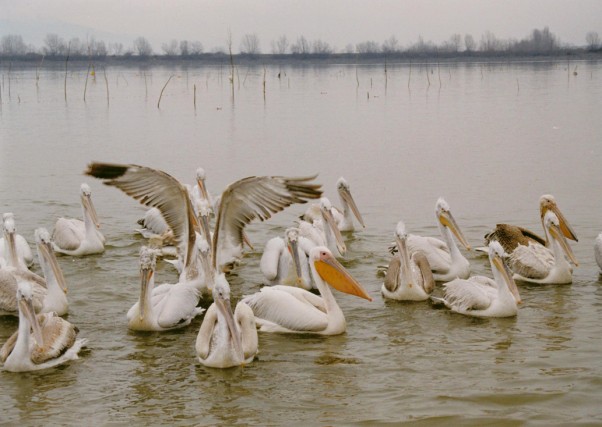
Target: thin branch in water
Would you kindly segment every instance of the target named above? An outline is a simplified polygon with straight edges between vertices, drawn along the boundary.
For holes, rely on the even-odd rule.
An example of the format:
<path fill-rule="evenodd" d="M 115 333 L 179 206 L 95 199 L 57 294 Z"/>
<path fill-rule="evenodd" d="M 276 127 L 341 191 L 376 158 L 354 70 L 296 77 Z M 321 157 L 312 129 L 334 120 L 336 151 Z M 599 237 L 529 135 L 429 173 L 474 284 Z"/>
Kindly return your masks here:
<path fill-rule="evenodd" d="M 84 91 L 83 96 L 83 101 L 86 102 L 86 95 L 88 80 L 90 72 L 91 62 L 89 62 L 88 65 L 88 67 L 86 75 Z"/>
<path fill-rule="evenodd" d="M 109 106 L 109 87 L 108 80 L 106 72 L 106 68 L 104 67 L 103 66 L 104 77 L 106 89 L 107 101 L 107 106 Z"/>
<path fill-rule="evenodd" d="M 518 78 L 516 79 L 517 87 L 517 95 L 518 95 L 520 91 L 520 87 Z"/>
<path fill-rule="evenodd" d="M 68 46 L 68 50 L 65 62 L 65 67 L 64 86 L 64 96 L 66 102 L 67 100 L 67 80 L 68 66 L 68 62 L 70 54 L 70 46 L 71 42 L 69 42 Z"/>
<path fill-rule="evenodd" d="M 264 100 L 265 102 L 266 96 L 266 67 L 264 64 L 263 70 L 264 68 L 263 77 L 263 94 Z"/>
<path fill-rule="evenodd" d="M 410 59 L 409 68 L 408 85 L 408 89 L 410 88 L 410 84 L 412 69 L 412 63 Z"/>
<path fill-rule="evenodd" d="M 12 62 L 9 62 L 8 75 L 8 88 L 9 102 L 11 99 L 11 76 Z"/>
<path fill-rule="evenodd" d="M 163 87 L 160 93 L 160 94 L 157 105 L 158 110 L 160 108 L 160 104 L 163 93 L 165 89 L 170 81 L 174 76 L 175 75 L 171 75 Z"/>
<path fill-rule="evenodd" d="M 356 89 L 359 89 L 360 81 L 359 83 L 358 69 L 356 64 L 355 70 L 356 84 L 357 84 Z"/>
<path fill-rule="evenodd" d="M 194 108 L 196 111 L 196 95 L 197 91 L 196 84 L 194 84 L 193 87 L 193 102 Z"/>
<path fill-rule="evenodd" d="M 39 73 L 39 69 L 43 63 L 45 56 L 43 55 L 41 60 L 40 62 L 36 67 L 36 87 L 39 87 L 39 77 L 40 79 Z"/>

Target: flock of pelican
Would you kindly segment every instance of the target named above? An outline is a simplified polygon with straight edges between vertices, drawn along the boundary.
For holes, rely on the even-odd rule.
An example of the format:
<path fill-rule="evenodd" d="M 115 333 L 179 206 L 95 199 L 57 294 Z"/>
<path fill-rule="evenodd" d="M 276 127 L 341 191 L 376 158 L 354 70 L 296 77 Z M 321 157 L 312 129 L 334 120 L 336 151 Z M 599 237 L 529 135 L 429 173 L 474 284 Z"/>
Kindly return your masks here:
<path fill-rule="evenodd" d="M 197 169 L 195 186 L 186 185 L 162 170 L 130 164 L 91 163 L 84 174 L 103 180 L 149 208 L 138 231 L 149 241 L 139 251 L 140 295 L 126 314 L 128 328 L 137 331 L 163 331 L 189 326 L 196 317 L 204 315 L 194 346 L 199 363 L 209 367 L 226 368 L 251 363 L 258 351 L 258 332 L 334 335 L 346 332 L 345 316 L 330 288 L 371 301 L 371 296 L 338 260 L 347 251 L 342 232 L 348 233 L 365 224 L 344 177 L 336 185 L 342 209 L 334 207 L 311 177 L 253 176 L 231 183 L 214 201 L 205 187 L 205 171 Z M 577 237 L 551 194 L 540 197 L 540 214 L 545 238 L 521 227 L 501 223 L 485 236 L 486 246 L 478 249 L 488 254 L 492 276 L 470 275 L 470 264 L 459 248 L 471 249 L 445 200 L 439 197 L 434 208 L 440 238 L 410 234 L 401 220 L 394 230 L 395 243 L 381 288 L 382 298 L 404 301 L 430 301 L 460 314 L 479 317 L 516 316 L 521 299 L 516 282 L 572 283 L 572 265 L 578 265 L 567 239 L 577 241 Z M 78 328 L 61 317 L 68 313 L 67 285 L 55 253 L 76 256 L 103 253 L 105 241 L 88 185 L 82 184 L 80 190 L 83 219 L 58 218 L 51 234 L 44 228 L 35 229 L 36 252 L 42 276 L 30 271 L 35 259 L 26 239 L 17 233 L 13 213 L 3 214 L 3 236 L 0 242 L 0 315 L 18 316 L 20 326 L 0 350 L 0 361 L 8 372 L 45 369 L 75 359 L 87 340 L 77 338 Z M 245 246 L 253 247 L 244 230 L 253 221 L 264 221 L 293 204 L 313 202 L 295 224 L 266 242 L 259 265 L 265 284 L 257 293 L 246 295 L 233 307 L 227 275 L 234 265 L 242 263 Z M 178 273 L 175 282 L 155 285 L 155 264 L 171 254 Z M 602 271 L 602 232 L 595 242 L 595 257 Z M 199 304 L 208 300 L 213 302 L 206 311 Z"/>

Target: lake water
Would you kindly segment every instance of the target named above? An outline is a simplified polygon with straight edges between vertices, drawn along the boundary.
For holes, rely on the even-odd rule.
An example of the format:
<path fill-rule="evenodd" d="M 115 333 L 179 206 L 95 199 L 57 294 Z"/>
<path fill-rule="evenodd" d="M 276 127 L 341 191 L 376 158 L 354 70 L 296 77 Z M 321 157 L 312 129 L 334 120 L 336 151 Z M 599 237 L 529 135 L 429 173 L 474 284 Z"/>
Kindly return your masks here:
<path fill-rule="evenodd" d="M 167 424 L 171 425 L 264 424 L 308 425 L 372 424 L 420 421 L 419 425 L 459 423 L 471 425 L 602 423 L 602 284 L 593 254 L 593 240 L 602 229 L 602 119 L 602 62 L 550 62 L 431 64 L 381 65 L 238 68 L 231 87 L 227 67 L 96 67 L 96 77 L 86 81 L 86 68 L 72 66 L 66 77 L 62 67 L 37 69 L 2 66 L 2 100 L 0 104 L 0 211 L 14 211 L 19 232 L 33 244 L 33 229 L 43 226 L 51 230 L 58 216 L 80 217 L 79 185 L 89 183 L 107 242 L 105 254 L 79 258 L 64 256 L 59 259 L 69 285 L 70 320 L 90 342 L 79 360 L 55 369 L 23 374 L 0 372 L 0 422 L 75 425 Z M 336 293 L 347 320 L 347 334 L 333 337 L 292 336 L 260 333 L 260 354 L 254 362 L 240 369 L 218 370 L 205 368 L 196 361 L 194 343 L 202 318 L 183 330 L 161 333 L 134 333 L 127 330 L 126 313 L 139 293 L 138 248 L 145 242 L 132 231 L 145 208 L 119 191 L 82 174 L 90 160 L 140 164 L 164 170 L 184 182 L 192 184 L 197 166 L 206 169 L 208 189 L 216 196 L 230 182 L 249 175 L 318 175 L 326 196 L 339 205 L 334 183 L 342 175 L 348 180 L 367 227 L 346 236 L 348 253 L 343 262 L 375 299 L 371 302 Z M 376 266 L 387 262 L 395 224 L 402 218 L 412 233 L 437 236 L 433 206 L 440 195 L 445 197 L 471 245 L 480 246 L 484 234 L 500 221 L 521 225 L 541 233 L 537 198 L 546 192 L 554 195 L 580 239 L 572 245 L 579 263 L 570 286 L 519 285 L 523 303 L 516 318 L 478 320 L 435 309 L 428 303 L 397 303 L 382 300 Z M 260 288 L 259 260 L 264 242 L 288 228 L 306 206 L 299 205 L 246 229 L 255 247 L 229 277 L 234 301 Z M 490 274 L 487 258 L 464 251 L 475 274 Z M 17 329 L 17 319 L 0 317 L 0 343 Z M 160 262 L 158 269 L 159 282 L 176 281 L 175 270 Z"/>

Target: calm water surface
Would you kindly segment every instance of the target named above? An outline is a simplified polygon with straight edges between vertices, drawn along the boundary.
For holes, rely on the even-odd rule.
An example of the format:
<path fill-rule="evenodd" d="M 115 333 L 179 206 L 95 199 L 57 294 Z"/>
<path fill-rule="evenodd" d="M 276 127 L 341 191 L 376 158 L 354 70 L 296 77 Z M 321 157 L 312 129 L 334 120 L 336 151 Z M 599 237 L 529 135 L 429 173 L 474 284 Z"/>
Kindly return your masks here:
<path fill-rule="evenodd" d="M 108 244 L 103 255 L 59 260 L 69 284 L 70 319 L 90 342 L 79 360 L 52 370 L 21 374 L 0 372 L 0 421 L 7 422 L 113 425 L 148 424 L 195 425 L 236 424 L 371 424 L 418 421 L 423 425 L 449 423 L 536 424 L 601 423 L 602 365 L 602 285 L 593 256 L 593 239 L 602 230 L 600 186 L 602 179 L 602 62 L 575 62 L 560 62 L 450 65 L 423 64 L 378 66 L 269 67 L 265 69 L 239 67 L 232 91 L 225 68 L 108 68 L 96 67 L 96 79 L 89 78 L 84 101 L 86 70 L 74 67 L 67 75 L 67 102 L 64 91 L 64 71 L 41 67 L 36 85 L 36 69 L 2 68 L 0 113 L 0 210 L 15 212 L 19 232 L 33 242 L 33 229 L 42 226 L 51 229 L 58 216 L 81 216 L 78 193 L 81 182 L 89 182 Z M 184 182 L 192 183 L 196 167 L 205 167 L 208 187 L 215 196 L 230 182 L 249 175 L 307 175 L 317 173 L 326 195 L 338 204 L 334 183 L 340 175 L 347 179 L 368 227 L 347 236 L 348 254 L 343 262 L 374 298 L 373 303 L 337 293 L 348 323 L 347 333 L 333 338 L 260 334 L 260 354 L 253 363 L 240 369 L 216 370 L 203 367 L 195 360 L 194 343 L 202 318 L 180 331 L 142 334 L 128 331 L 125 314 L 138 297 L 138 249 L 144 242 L 133 231 L 144 208 L 119 191 L 81 174 L 91 160 L 141 164 L 165 170 Z M 574 271 L 574 282 L 567 286 L 520 286 L 523 303 L 515 319 L 473 319 L 434 309 L 427 303 L 384 302 L 375 266 L 386 263 L 394 226 L 401 218 L 414 233 L 437 236 L 434 215 L 435 199 L 444 195 L 472 246 L 482 245 L 482 237 L 496 222 L 509 222 L 541 231 L 537 200 L 543 193 L 553 193 L 581 239 L 573 247 L 580 264 Z M 255 247 L 229 277 L 234 298 L 259 290 L 262 278 L 259 267 L 262 245 L 290 225 L 305 206 L 295 206 L 265 222 L 247 228 Z M 487 258 L 466 251 L 474 273 L 490 274 Z M 16 318 L 0 318 L 0 343 L 17 328 Z M 161 262 L 157 269 L 160 281 L 176 281 L 175 271 Z M 171 79 L 157 109 L 158 96 L 170 75 Z"/>

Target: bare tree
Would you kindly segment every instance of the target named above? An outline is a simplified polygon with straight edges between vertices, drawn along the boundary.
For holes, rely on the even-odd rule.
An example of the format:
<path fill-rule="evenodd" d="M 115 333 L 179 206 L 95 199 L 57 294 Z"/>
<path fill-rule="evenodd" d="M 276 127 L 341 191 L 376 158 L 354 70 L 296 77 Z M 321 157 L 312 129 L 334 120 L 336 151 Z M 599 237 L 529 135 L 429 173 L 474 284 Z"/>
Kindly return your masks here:
<path fill-rule="evenodd" d="M 277 54 L 285 54 L 287 51 L 289 44 L 288 40 L 286 36 L 287 35 L 282 35 L 276 40 L 271 42 L 272 52 L 272 53 Z"/>
<path fill-rule="evenodd" d="M 464 39 L 464 43 L 465 51 L 468 52 L 473 52 L 476 48 L 476 43 L 472 35 L 468 34 L 465 34 Z"/>
<path fill-rule="evenodd" d="M 382 47 L 382 52 L 387 54 L 394 53 L 399 51 L 398 41 L 394 35 L 391 35 L 388 39 L 383 42 Z"/>
<path fill-rule="evenodd" d="M 491 31 L 487 31 L 482 34 L 480 42 L 479 49 L 484 52 L 494 52 L 503 50 L 505 43 L 501 40 L 496 37 Z"/>
<path fill-rule="evenodd" d="M 251 34 L 247 34 L 243 36 L 240 47 L 240 52 L 244 54 L 254 55 L 260 53 L 260 48 L 259 37 L 255 33 Z"/>
<path fill-rule="evenodd" d="M 2 37 L 0 41 L 0 52 L 4 55 L 10 56 L 15 55 L 25 55 L 27 52 L 27 47 L 24 42 L 22 36 L 18 35 L 10 35 L 10 34 Z"/>
<path fill-rule="evenodd" d="M 108 50 L 110 54 L 118 56 L 122 55 L 124 51 L 124 47 L 122 43 L 117 42 L 115 43 L 109 43 L 109 47 Z"/>
<path fill-rule="evenodd" d="M 142 37 L 139 37 L 134 40 L 133 45 L 133 49 L 135 53 L 139 56 L 148 56 L 152 55 L 153 52 L 152 47 L 150 43 L 146 38 Z"/>
<path fill-rule="evenodd" d="M 183 56 L 189 56 L 190 54 L 190 43 L 186 40 L 182 40 L 181 42 L 180 40 L 179 47 L 180 55 Z"/>
<path fill-rule="evenodd" d="M 306 38 L 303 36 L 301 36 L 297 38 L 296 42 L 291 45 L 291 53 L 296 54 L 306 54 L 310 53 L 310 45 Z"/>
<path fill-rule="evenodd" d="M 67 46 L 64 40 L 56 34 L 52 33 L 46 35 L 44 42 L 45 46 L 43 47 L 43 51 L 45 55 L 51 56 L 62 55 L 67 52 Z"/>
<path fill-rule="evenodd" d="M 318 39 L 313 41 L 312 46 L 312 52 L 315 54 L 331 54 L 335 51 L 334 50 L 328 43 L 321 40 L 322 39 Z"/>
<path fill-rule="evenodd" d="M 451 50 L 451 51 L 455 53 L 460 51 L 462 43 L 462 38 L 461 34 L 456 34 L 451 35 L 448 43 Z"/>
<path fill-rule="evenodd" d="M 591 31 L 586 34 L 586 39 L 587 45 L 589 50 L 593 51 L 599 49 L 600 47 L 600 38 L 598 33 L 594 31 Z"/>
<path fill-rule="evenodd" d="M 348 54 L 352 54 L 355 53 L 355 47 L 350 43 L 345 46 L 344 53 Z"/>
<path fill-rule="evenodd" d="M 356 44 L 356 52 L 362 54 L 372 54 L 377 53 L 380 51 L 380 47 L 378 43 L 374 41 L 366 41 Z"/>
<path fill-rule="evenodd" d="M 190 54 L 193 55 L 199 55 L 203 53 L 204 52 L 204 48 L 202 43 L 199 41 L 194 41 L 190 43 Z"/>
<path fill-rule="evenodd" d="M 169 56 L 173 56 L 178 55 L 179 51 L 178 45 L 178 41 L 174 39 L 167 43 L 162 44 L 162 49 L 165 53 L 165 54 Z"/>
<path fill-rule="evenodd" d="M 90 56 L 103 57 L 107 55 L 108 51 L 106 45 L 104 41 L 96 41 L 95 37 L 91 37 L 88 41 L 87 51 Z"/>

